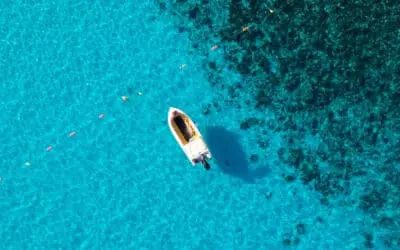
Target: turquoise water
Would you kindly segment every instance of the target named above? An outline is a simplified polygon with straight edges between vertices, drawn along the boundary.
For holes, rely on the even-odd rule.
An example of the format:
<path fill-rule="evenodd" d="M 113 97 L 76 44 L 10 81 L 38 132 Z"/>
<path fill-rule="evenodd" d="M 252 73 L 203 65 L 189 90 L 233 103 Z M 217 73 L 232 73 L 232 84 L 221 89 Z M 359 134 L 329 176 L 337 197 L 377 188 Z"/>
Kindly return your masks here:
<path fill-rule="evenodd" d="M 279 151 L 285 144 L 285 130 L 245 129 L 243 121 L 249 118 L 260 119 L 272 126 L 280 126 L 280 121 L 273 110 L 255 110 L 254 90 L 236 89 L 240 99 L 232 103 L 229 86 L 244 80 L 243 76 L 228 66 L 218 72 L 218 82 L 227 85 L 223 89 L 214 87 L 204 61 L 214 61 L 221 65 L 227 64 L 222 46 L 212 51 L 212 46 L 223 43 L 218 38 L 204 39 L 208 32 L 193 33 L 180 27 L 193 27 L 169 5 L 165 8 L 157 1 L 44 1 L 1 1 L 0 6 L 0 207 L 0 249 L 7 249 L 332 249 L 363 249 L 368 234 L 375 226 L 374 218 L 362 212 L 345 197 L 335 197 L 331 206 L 321 205 L 322 193 L 296 179 L 289 181 L 283 177 L 289 173 L 297 175 L 279 156 Z M 180 108 L 192 117 L 205 136 L 214 156 L 211 171 L 191 166 L 170 133 L 166 120 L 169 106 Z M 301 144 L 314 151 L 322 139 L 309 133 Z M 272 72 L 280 71 L 279 62 L 272 53 L 270 57 Z M 379 239 L 380 229 L 375 230 L 374 248 L 381 249 L 385 247 Z M 121 96 L 127 96 L 129 100 L 124 102 Z"/>

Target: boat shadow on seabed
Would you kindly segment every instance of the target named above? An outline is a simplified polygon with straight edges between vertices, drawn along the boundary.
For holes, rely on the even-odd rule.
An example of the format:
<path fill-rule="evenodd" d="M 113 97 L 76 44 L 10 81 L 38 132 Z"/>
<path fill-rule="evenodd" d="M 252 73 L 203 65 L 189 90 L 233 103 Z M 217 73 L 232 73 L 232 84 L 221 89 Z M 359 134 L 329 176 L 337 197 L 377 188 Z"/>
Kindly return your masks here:
<path fill-rule="evenodd" d="M 222 171 L 224 173 L 240 178 L 249 183 L 253 183 L 256 179 L 265 177 L 269 171 L 267 167 L 259 167 L 255 169 L 250 169 L 248 160 L 245 152 L 239 142 L 238 136 L 234 133 L 229 131 L 222 127 L 207 127 L 205 135 L 207 143 L 213 156 L 214 160 Z"/>

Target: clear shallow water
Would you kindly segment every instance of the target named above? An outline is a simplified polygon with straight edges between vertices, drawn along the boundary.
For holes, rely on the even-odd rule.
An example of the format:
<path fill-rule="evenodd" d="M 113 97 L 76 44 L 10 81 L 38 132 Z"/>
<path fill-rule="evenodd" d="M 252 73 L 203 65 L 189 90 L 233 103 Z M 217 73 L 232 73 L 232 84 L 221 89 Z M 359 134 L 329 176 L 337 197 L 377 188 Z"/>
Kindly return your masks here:
<path fill-rule="evenodd" d="M 274 120 L 274 113 L 235 107 L 228 102 L 227 93 L 211 87 L 203 65 L 204 55 L 194 48 L 188 32 L 180 32 L 177 26 L 177 17 L 163 11 L 152 1 L 142 1 L 111 3 L 105 1 L 81 2 L 59 1 L 55 3 L 43 1 L 0 2 L 0 87 L 0 155 L 0 221 L 0 249 L 271 249 L 287 248 L 283 241 L 297 242 L 297 247 L 305 249 L 353 249 L 364 244 L 365 239 L 362 233 L 370 224 L 369 217 L 352 207 L 327 207 L 320 204 L 321 195 L 296 181 L 289 184 L 282 178 L 282 170 L 288 167 L 278 159 L 277 153 L 282 144 L 282 133 L 270 131 L 240 130 L 241 120 L 251 116 Z M 193 118 L 204 133 L 215 157 L 211 171 L 191 167 L 173 139 L 166 124 L 166 117 L 169 106 L 181 108 Z M 219 100 L 220 110 L 203 116 L 204 107 L 215 99 Z M 227 69 L 220 73 L 223 81 L 240 81 L 241 77 Z M 242 106 L 252 102 L 252 93 L 242 93 Z M 263 149 L 255 146 L 260 138 L 268 138 L 268 146 Z M 216 50 L 210 57 L 223 63 L 220 50 Z M 305 143 L 312 147 L 317 139 L 311 137 Z M 250 161 L 251 154 L 258 154 L 258 162 Z M 121 100 L 123 95 L 129 96 L 128 103 Z M 202 44 L 201 47 L 209 48 L 214 44 Z M 76 136 L 68 137 L 71 131 L 76 131 Z M 48 146 L 54 147 L 51 151 L 45 151 Z"/>

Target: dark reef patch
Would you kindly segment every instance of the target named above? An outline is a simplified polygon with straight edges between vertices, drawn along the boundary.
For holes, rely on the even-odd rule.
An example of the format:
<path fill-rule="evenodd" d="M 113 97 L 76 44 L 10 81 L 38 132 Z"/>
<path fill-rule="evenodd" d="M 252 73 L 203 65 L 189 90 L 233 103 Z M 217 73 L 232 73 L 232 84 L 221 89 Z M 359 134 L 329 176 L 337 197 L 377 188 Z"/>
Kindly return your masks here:
<path fill-rule="evenodd" d="M 256 118 L 249 118 L 243 121 L 241 121 L 240 125 L 240 129 L 245 130 L 246 130 L 256 125 L 260 124 L 260 121 Z"/>
<path fill-rule="evenodd" d="M 296 177 L 292 175 L 288 175 L 284 177 L 285 181 L 289 183 L 294 181 L 296 178 Z"/>
<path fill-rule="evenodd" d="M 373 248 L 374 246 L 372 240 L 373 242 L 373 237 L 372 233 L 366 233 L 364 234 L 365 240 L 364 246 L 367 248 Z"/>
<path fill-rule="evenodd" d="M 383 0 L 379 2 L 370 0 L 361 1 L 319 2 L 307 0 L 258 1 L 244 0 L 232 0 L 220 5 L 213 1 L 194 2 L 178 0 L 172 2 L 172 8 L 178 15 L 182 33 L 187 31 L 190 37 L 198 45 L 196 50 L 205 54 L 204 67 L 210 84 L 224 95 L 202 111 L 207 114 L 211 111 L 219 112 L 225 103 L 239 107 L 244 93 L 252 93 L 253 101 L 246 102 L 247 108 L 255 108 L 259 112 L 274 111 L 278 125 L 269 125 L 251 117 L 241 121 L 240 129 L 262 130 L 266 128 L 284 134 L 285 141 L 278 152 L 279 159 L 292 168 L 290 173 L 282 173 L 282 177 L 289 183 L 297 179 L 322 194 L 321 203 L 327 205 L 333 203 L 338 196 L 345 196 L 349 205 L 356 207 L 376 220 L 376 226 L 387 230 L 387 234 L 381 233 L 385 246 L 395 248 L 400 245 L 400 237 L 392 232 L 400 231 L 400 216 L 397 212 L 400 206 L 400 64 L 399 19 L 400 1 Z M 226 68 L 241 74 L 242 80 L 241 85 L 224 81 L 222 74 Z M 219 44 L 225 60 L 224 65 L 210 56 L 209 44 Z M 374 248 L 374 232 L 367 232 L 363 248 Z M 295 245 L 301 239 L 290 235 L 282 239 L 283 245 Z M 308 135 L 314 137 L 318 144 L 313 150 L 303 143 Z M 260 148 L 266 148 L 270 142 L 261 135 L 257 143 Z"/>
<path fill-rule="evenodd" d="M 283 234 L 282 243 L 285 246 L 297 245 L 300 243 L 301 237 L 307 233 L 306 225 L 303 223 L 300 222 L 296 224 L 293 230 L 290 230 L 290 231 Z"/>
<path fill-rule="evenodd" d="M 257 156 L 259 155 L 253 154 L 250 156 L 251 163 L 252 161 L 253 163 L 258 161 L 259 157 Z"/>
<path fill-rule="evenodd" d="M 306 228 L 305 224 L 301 223 L 300 223 L 296 225 L 296 230 L 297 234 L 302 235 L 304 235 L 306 232 Z"/>
<path fill-rule="evenodd" d="M 200 8 L 197 6 L 193 7 L 189 12 L 189 17 L 193 19 L 196 19 L 199 14 L 200 16 Z"/>
<path fill-rule="evenodd" d="M 208 105 L 203 106 L 202 111 L 203 109 L 203 114 L 206 115 L 210 114 L 211 110 L 211 104 L 206 104 Z"/>

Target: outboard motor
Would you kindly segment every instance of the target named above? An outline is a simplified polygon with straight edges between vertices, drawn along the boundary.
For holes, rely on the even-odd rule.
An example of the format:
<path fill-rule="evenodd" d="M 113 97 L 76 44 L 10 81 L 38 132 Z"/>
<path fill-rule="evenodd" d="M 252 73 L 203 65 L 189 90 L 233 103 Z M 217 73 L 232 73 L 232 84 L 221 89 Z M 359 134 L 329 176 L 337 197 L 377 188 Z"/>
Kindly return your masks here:
<path fill-rule="evenodd" d="M 203 166 L 206 170 L 210 170 L 210 168 L 211 168 L 209 164 L 206 160 L 206 159 L 204 155 L 201 155 L 200 158 L 200 160 L 203 165 Z"/>

